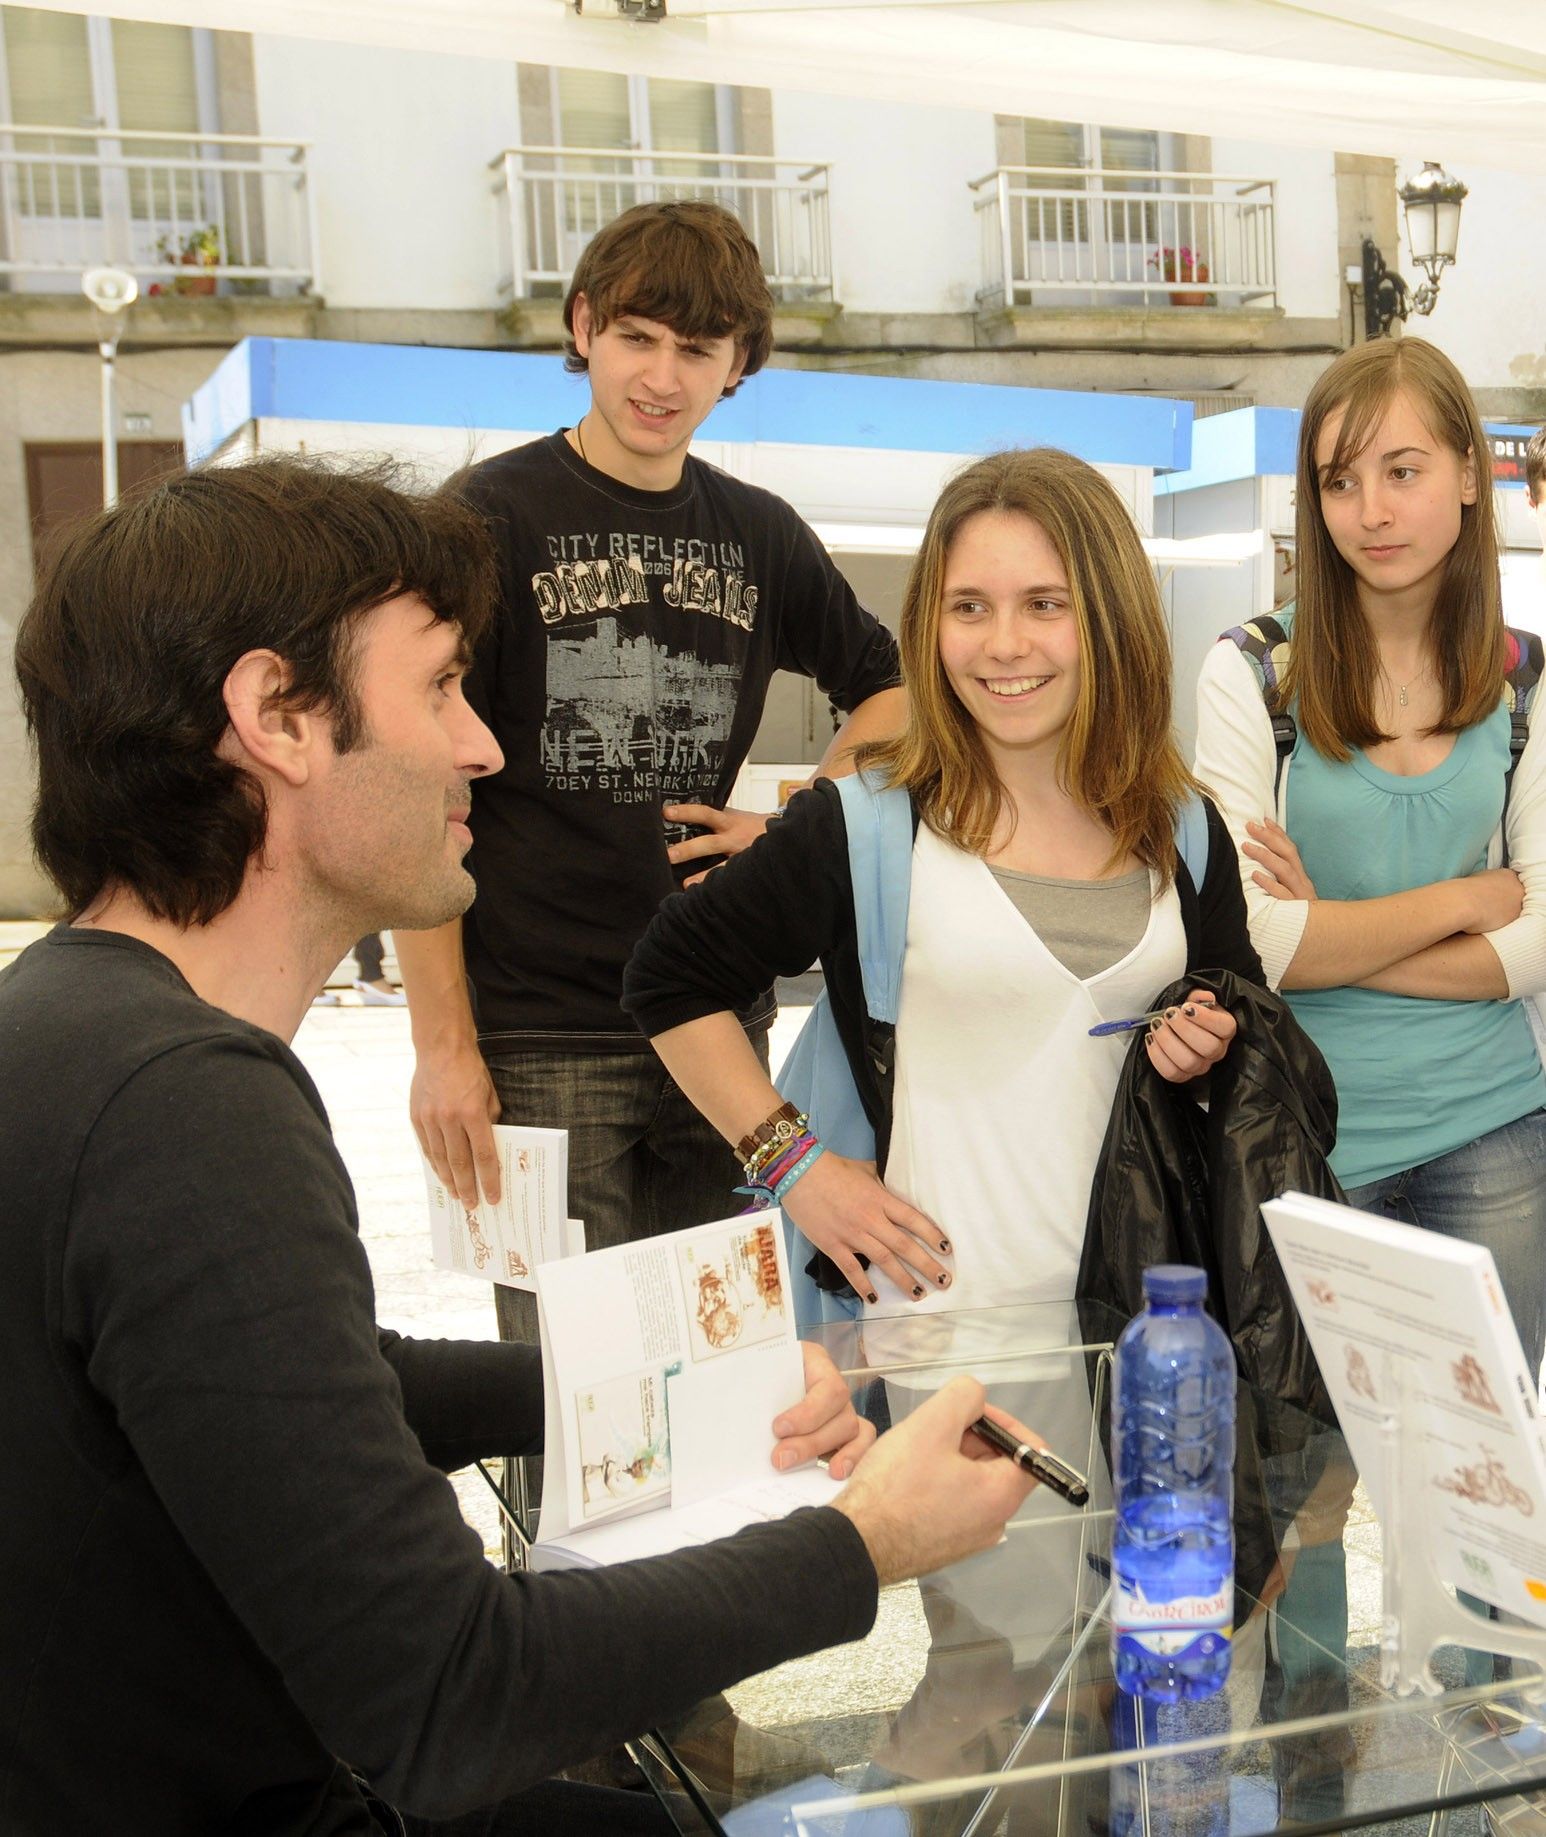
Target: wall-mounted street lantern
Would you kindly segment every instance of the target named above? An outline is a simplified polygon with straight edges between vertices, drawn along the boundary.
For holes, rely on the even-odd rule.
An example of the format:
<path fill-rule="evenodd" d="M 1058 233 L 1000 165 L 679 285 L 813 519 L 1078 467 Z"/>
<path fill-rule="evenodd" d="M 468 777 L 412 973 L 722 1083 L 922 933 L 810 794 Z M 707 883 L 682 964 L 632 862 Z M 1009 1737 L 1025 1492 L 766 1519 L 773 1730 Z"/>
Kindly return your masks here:
<path fill-rule="evenodd" d="M 1397 194 L 1405 211 L 1408 245 L 1413 261 L 1426 272 L 1427 281 L 1412 291 L 1400 274 L 1388 268 L 1372 238 L 1363 242 L 1363 277 L 1366 338 L 1387 335 L 1395 318 L 1405 321 L 1413 310 L 1426 317 L 1436 305 L 1442 271 L 1456 260 L 1461 203 L 1469 191 L 1464 183 L 1445 172 L 1437 162 L 1425 162 L 1422 171 L 1401 187 Z"/>

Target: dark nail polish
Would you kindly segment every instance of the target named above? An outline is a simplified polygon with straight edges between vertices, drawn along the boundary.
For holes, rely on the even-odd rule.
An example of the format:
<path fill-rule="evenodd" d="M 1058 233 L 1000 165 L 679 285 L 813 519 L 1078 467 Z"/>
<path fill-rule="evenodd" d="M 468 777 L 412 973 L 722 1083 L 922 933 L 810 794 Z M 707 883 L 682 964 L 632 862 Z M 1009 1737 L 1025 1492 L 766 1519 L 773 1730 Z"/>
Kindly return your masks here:
<path fill-rule="evenodd" d="M 920 1285 L 915 1285 L 912 1291 L 912 1295 L 914 1299 L 921 1299 L 924 1293 L 924 1288 Z"/>
<path fill-rule="evenodd" d="M 948 1272 L 941 1272 L 937 1278 L 938 1285 L 942 1288 L 948 1287 L 950 1283 L 951 1278 Z"/>
<path fill-rule="evenodd" d="M 870 1292 L 867 1297 L 868 1302 L 873 1305 L 878 1303 L 878 1295 L 874 1292 Z"/>
<path fill-rule="evenodd" d="M 951 1245 L 948 1239 L 941 1239 L 939 1247 L 941 1254 L 951 1254 Z"/>
<path fill-rule="evenodd" d="M 1195 1016 L 1195 1007 L 1189 1004 L 1183 1008 L 1182 1012 L 1186 1017 L 1191 1018 Z"/>
<path fill-rule="evenodd" d="M 1168 1020 L 1174 1018 L 1177 1012 L 1175 1006 L 1165 1009 L 1163 1018 Z"/>

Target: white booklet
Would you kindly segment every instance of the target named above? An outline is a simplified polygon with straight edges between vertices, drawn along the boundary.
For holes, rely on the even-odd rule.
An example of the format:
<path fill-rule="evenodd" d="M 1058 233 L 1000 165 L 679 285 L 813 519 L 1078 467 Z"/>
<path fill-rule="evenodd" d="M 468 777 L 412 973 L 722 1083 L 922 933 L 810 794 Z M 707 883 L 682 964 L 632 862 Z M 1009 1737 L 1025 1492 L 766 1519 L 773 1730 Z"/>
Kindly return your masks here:
<path fill-rule="evenodd" d="M 536 1268 L 546 1261 L 580 1253 L 584 1248 L 583 1223 L 567 1218 L 568 1131 L 495 1125 L 493 1134 L 501 1172 L 501 1197 L 495 1205 L 485 1200 L 469 1210 L 445 1187 L 427 1160 L 423 1162 L 429 1205 L 432 1257 L 436 1265 L 464 1275 L 482 1276 L 497 1284 L 534 1291 Z"/>
<path fill-rule="evenodd" d="M 1401 1536 L 1425 1538 L 1443 1580 L 1537 1625 L 1546 1624 L 1546 1457 L 1540 1435 L 1536 1376 L 1530 1372 L 1488 1249 L 1291 1193 L 1261 1208 L 1347 1440 L 1347 1444 L 1388 1534 L 1394 1502 L 1386 1497 L 1385 1424 L 1398 1409 L 1407 1431 L 1402 1455 L 1418 1460 L 1423 1522 L 1402 1526 Z"/>
<path fill-rule="evenodd" d="M 546 1397 L 546 1453 L 536 1567 L 603 1564 L 704 1542 L 806 1505 L 829 1503 L 841 1487 L 816 1465 L 783 1474 L 771 1467 L 773 1418 L 804 1396 L 803 1357 L 795 1334 L 781 1215 L 774 1209 L 541 1265 L 537 1277 Z"/>

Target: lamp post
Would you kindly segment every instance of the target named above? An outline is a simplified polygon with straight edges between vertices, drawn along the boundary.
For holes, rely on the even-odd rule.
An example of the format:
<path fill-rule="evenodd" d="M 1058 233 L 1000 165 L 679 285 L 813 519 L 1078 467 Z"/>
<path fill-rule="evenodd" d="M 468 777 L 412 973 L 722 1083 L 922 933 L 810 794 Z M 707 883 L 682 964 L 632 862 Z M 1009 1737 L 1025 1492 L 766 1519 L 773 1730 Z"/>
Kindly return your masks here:
<path fill-rule="evenodd" d="M 82 276 L 82 291 L 100 314 L 102 441 L 103 508 L 112 509 L 118 500 L 117 434 L 115 412 L 115 355 L 126 321 L 127 310 L 137 298 L 138 284 L 133 274 L 110 266 L 90 269 Z"/>
<path fill-rule="evenodd" d="M 1428 278 L 1413 291 L 1399 273 L 1390 269 L 1371 238 L 1363 242 L 1363 276 L 1366 338 L 1388 335 L 1395 318 L 1405 321 L 1413 310 L 1426 317 L 1437 302 L 1442 271 L 1456 260 L 1461 204 L 1469 188 L 1431 160 L 1397 192 L 1406 216 L 1408 245 L 1413 259 Z"/>

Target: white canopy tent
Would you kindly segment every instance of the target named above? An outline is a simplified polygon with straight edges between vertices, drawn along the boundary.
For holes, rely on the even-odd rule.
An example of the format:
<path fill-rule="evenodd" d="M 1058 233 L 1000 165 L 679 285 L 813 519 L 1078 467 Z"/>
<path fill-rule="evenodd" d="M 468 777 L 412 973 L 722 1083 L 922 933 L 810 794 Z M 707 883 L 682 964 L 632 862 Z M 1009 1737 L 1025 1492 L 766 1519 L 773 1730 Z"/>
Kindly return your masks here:
<path fill-rule="evenodd" d="M 1539 0 L 1490 0 L 1466 11 L 1449 0 L 1166 0 L 853 0 L 666 0 L 668 18 L 654 24 L 618 17 L 616 0 L 483 0 L 156 0 L 32 0 L 33 5 L 244 31 L 966 108 L 1124 125 L 1527 171 L 1546 166 L 1546 6 Z"/>

